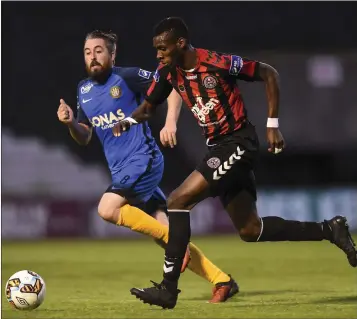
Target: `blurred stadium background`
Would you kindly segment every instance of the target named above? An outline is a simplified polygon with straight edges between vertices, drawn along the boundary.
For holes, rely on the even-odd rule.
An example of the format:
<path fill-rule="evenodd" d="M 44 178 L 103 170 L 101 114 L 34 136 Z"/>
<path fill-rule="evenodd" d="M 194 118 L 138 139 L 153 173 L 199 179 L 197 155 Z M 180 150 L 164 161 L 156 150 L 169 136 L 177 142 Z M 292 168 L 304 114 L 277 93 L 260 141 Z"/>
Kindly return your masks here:
<path fill-rule="evenodd" d="M 357 229 L 357 38 L 356 3 L 298 3 L 215 2 L 149 3 L 140 3 L 140 11 L 136 2 L 112 2 L 104 4 L 94 2 L 71 4 L 66 2 L 30 3 L 5 2 L 3 6 L 2 121 L 2 239 L 34 239 L 52 237 L 111 237 L 136 235 L 105 223 L 95 214 L 98 200 L 110 181 L 101 147 L 96 137 L 89 147 L 80 147 L 72 140 L 65 127 L 58 122 L 56 115 L 59 99 L 64 98 L 74 109 L 76 104 L 76 85 L 85 75 L 82 50 L 85 33 L 96 28 L 111 29 L 119 35 L 117 65 L 136 66 L 151 70 L 156 68 L 155 53 L 151 41 L 151 31 L 154 24 L 164 17 L 174 15 L 183 17 L 189 26 L 194 45 L 223 52 L 230 52 L 264 61 L 276 67 L 281 77 L 281 128 L 288 146 L 285 152 L 277 157 L 268 154 L 265 141 L 265 124 L 267 112 L 264 85 L 241 83 L 250 118 L 257 126 L 262 145 L 260 164 L 256 174 L 259 187 L 259 205 L 261 215 L 276 215 L 304 220 L 319 220 L 343 213 L 348 217 L 352 228 Z M 161 187 L 168 194 L 189 174 L 206 151 L 203 137 L 190 111 L 184 107 L 178 125 L 178 146 L 174 149 L 163 149 L 167 165 Z M 192 215 L 193 234 L 200 235 L 234 231 L 217 200 L 209 199 L 195 208 L 196 213 Z M 150 124 L 156 138 L 164 123 L 166 111 L 164 105 Z"/>
<path fill-rule="evenodd" d="M 163 252 L 150 241 L 129 240 L 122 244 L 123 239 L 137 237 L 134 233 L 103 222 L 97 215 L 97 204 L 110 179 L 99 142 L 95 137 L 89 147 L 80 147 L 71 138 L 66 128 L 58 121 L 56 113 L 61 97 L 75 109 L 77 84 L 85 75 L 82 50 L 85 33 L 94 29 L 111 29 L 119 35 L 117 65 L 141 67 L 153 71 L 156 67 L 151 31 L 155 23 L 167 16 L 182 16 L 188 24 L 194 46 L 246 56 L 266 62 L 277 68 L 281 77 L 281 128 L 288 146 L 284 153 L 276 157 L 268 154 L 265 139 L 267 110 L 264 85 L 240 83 L 250 118 L 256 124 L 261 142 L 261 159 L 256 175 L 259 188 L 259 209 L 262 216 L 275 215 L 290 219 L 319 221 L 340 213 L 347 216 L 352 230 L 357 231 L 357 5 L 352 2 L 172 2 L 2 2 L 2 206 L 2 282 L 19 269 L 31 269 L 44 276 L 48 287 L 48 299 L 36 313 L 21 314 L 21 318 L 207 317 L 226 318 L 307 317 L 356 318 L 357 295 L 355 269 L 350 268 L 341 252 L 326 243 L 290 243 L 249 245 L 238 241 L 230 222 L 218 201 L 210 198 L 197 206 L 191 216 L 194 239 L 213 261 L 237 278 L 242 287 L 241 298 L 214 309 L 201 302 L 208 299 L 210 286 L 188 272 L 183 278 L 184 294 L 175 312 L 146 311 L 147 307 L 132 299 L 127 290 L 134 285 L 146 286 L 149 279 L 159 280 Z M 206 151 L 201 132 L 189 110 L 183 108 L 178 125 L 178 146 L 174 149 L 163 149 L 165 160 L 165 174 L 161 185 L 166 194 L 173 190 L 195 167 Z M 166 111 L 164 105 L 150 123 L 156 138 L 164 124 Z M 20 317 L 7 306 L 3 318 Z"/>

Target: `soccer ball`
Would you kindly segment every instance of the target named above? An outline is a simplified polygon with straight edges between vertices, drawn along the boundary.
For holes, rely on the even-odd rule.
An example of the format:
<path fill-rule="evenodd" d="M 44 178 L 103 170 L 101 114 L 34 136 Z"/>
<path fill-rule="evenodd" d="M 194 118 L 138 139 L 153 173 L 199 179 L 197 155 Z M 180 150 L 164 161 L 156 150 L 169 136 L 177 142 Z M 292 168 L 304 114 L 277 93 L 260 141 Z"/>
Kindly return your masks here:
<path fill-rule="evenodd" d="M 45 297 L 46 291 L 46 286 L 44 281 L 41 276 L 34 272 L 29 270 L 22 270 L 12 275 L 7 282 L 5 288 L 5 294 L 8 301 L 14 308 L 21 310 L 32 310 L 40 306 L 43 302 Z"/>

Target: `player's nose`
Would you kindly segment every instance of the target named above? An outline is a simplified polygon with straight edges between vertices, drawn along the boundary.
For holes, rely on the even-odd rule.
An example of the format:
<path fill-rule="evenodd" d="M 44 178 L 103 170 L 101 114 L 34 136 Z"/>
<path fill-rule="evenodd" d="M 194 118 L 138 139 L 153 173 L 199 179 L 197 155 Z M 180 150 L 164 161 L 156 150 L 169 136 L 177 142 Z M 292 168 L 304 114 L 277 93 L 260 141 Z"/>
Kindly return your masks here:
<path fill-rule="evenodd" d="M 158 52 L 157 54 L 157 58 L 160 62 L 163 58 L 162 54 Z"/>

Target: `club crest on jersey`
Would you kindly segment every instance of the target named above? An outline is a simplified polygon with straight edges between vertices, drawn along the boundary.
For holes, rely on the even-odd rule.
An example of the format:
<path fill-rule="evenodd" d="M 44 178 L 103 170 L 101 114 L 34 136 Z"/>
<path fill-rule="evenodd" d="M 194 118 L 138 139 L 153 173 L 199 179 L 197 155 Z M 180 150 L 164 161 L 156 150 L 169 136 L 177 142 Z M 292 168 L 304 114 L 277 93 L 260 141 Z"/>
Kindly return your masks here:
<path fill-rule="evenodd" d="M 214 157 L 210 158 L 207 162 L 207 164 L 210 168 L 215 169 L 218 167 L 219 167 L 220 163 L 221 163 L 220 159 L 216 157 Z"/>
<path fill-rule="evenodd" d="M 203 84 L 205 88 L 209 89 L 213 89 L 217 86 L 217 82 L 216 78 L 210 75 L 206 76 L 203 80 Z"/>
<path fill-rule="evenodd" d="M 184 92 L 185 90 L 185 89 L 184 85 L 180 84 L 178 87 L 180 92 Z"/>
<path fill-rule="evenodd" d="M 113 86 L 112 88 L 111 86 L 110 93 L 113 98 L 120 98 L 122 94 L 122 91 L 120 87 L 118 86 Z"/>
<path fill-rule="evenodd" d="M 138 74 L 139 76 L 147 79 L 150 79 L 151 72 L 141 69 L 139 69 Z"/>

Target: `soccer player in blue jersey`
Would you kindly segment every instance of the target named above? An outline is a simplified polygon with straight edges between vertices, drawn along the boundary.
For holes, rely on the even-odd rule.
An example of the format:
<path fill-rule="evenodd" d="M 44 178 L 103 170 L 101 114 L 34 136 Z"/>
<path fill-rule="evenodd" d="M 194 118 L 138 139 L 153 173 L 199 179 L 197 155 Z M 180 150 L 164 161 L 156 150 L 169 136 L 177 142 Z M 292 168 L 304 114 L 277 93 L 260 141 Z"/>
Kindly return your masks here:
<path fill-rule="evenodd" d="M 136 126 L 120 138 L 113 136 L 112 127 L 121 120 L 127 117 L 140 105 L 154 75 L 150 72 L 136 67 L 114 67 L 114 62 L 116 54 L 116 34 L 94 31 L 86 36 L 84 47 L 84 56 L 88 78 L 80 82 L 77 89 L 77 119 L 75 119 L 72 109 L 61 99 L 57 114 L 60 121 L 67 125 L 71 135 L 78 144 L 85 145 L 90 142 L 93 129 L 102 144 L 112 178 L 112 182 L 101 198 L 98 209 L 99 216 L 109 222 L 153 237 L 164 248 L 168 240 L 168 220 L 166 216 L 166 198 L 158 186 L 162 178 L 164 167 L 164 160 L 161 152 L 152 135 L 147 122 Z M 190 243 L 181 271 L 185 270 L 186 266 L 191 270 L 213 284 L 213 294 L 210 302 L 214 303 L 223 302 L 238 292 L 238 286 L 234 280 L 208 260 L 194 244 Z M 175 133 L 167 134 L 168 129 L 176 125 L 178 110 L 182 102 L 177 92 L 173 89 L 168 99 L 168 114 L 165 129 L 160 133 L 163 144 L 175 145 Z"/>

